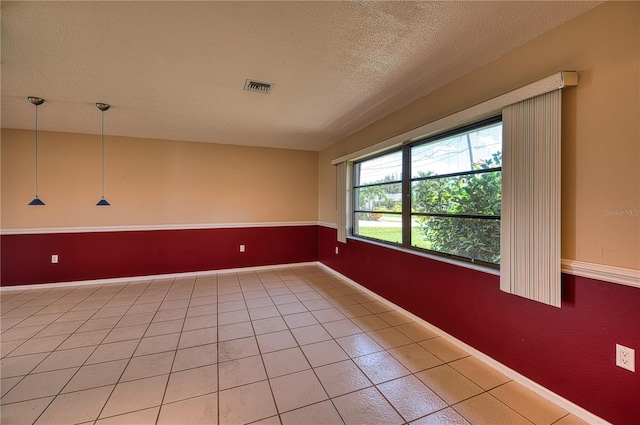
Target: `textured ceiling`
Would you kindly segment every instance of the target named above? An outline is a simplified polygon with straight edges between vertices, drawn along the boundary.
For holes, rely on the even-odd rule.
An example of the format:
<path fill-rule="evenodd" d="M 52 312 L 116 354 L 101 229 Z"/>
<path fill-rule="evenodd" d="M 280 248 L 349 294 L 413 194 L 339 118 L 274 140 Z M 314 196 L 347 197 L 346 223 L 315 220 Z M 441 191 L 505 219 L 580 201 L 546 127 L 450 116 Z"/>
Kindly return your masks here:
<path fill-rule="evenodd" d="M 2 24 L 2 127 L 33 129 L 33 107 L 25 98 L 31 95 L 47 99 L 39 109 L 40 130 L 99 134 L 101 115 L 94 102 L 107 102 L 113 107 L 105 113 L 105 133 L 112 135 L 315 150 L 325 147 L 599 4 L 586 2 L 133 2 L 1 2 Z M 275 83 L 270 94 L 251 93 L 243 90 L 246 78 Z"/>

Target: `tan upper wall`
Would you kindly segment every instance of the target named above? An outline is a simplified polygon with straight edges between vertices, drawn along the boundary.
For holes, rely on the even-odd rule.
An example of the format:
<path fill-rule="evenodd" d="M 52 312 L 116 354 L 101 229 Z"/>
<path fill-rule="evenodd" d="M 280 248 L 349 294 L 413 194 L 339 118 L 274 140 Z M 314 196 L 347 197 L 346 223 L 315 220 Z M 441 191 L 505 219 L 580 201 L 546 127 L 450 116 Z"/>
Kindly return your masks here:
<path fill-rule="evenodd" d="M 100 136 L 80 134 L 39 132 L 39 194 L 46 207 L 27 206 L 34 195 L 34 131 L 3 129 L 1 145 L 1 202 L 1 225 L 3 229 L 18 228 L 223 223 L 317 221 L 317 152 L 119 137 L 105 137 L 105 182 L 106 199 L 113 205 L 109 207 L 94 206 L 101 196 Z"/>
<path fill-rule="evenodd" d="M 458 111 L 562 70 L 577 70 L 580 74 L 580 86 L 563 91 L 562 197 L 562 258 L 640 270 L 640 217 L 624 214 L 640 208 L 640 2 L 612 2 L 600 6 L 398 111 L 319 153 L 319 222 L 335 223 L 335 170 L 329 163 L 333 159 Z M 623 215 L 612 213 L 621 210 Z"/>

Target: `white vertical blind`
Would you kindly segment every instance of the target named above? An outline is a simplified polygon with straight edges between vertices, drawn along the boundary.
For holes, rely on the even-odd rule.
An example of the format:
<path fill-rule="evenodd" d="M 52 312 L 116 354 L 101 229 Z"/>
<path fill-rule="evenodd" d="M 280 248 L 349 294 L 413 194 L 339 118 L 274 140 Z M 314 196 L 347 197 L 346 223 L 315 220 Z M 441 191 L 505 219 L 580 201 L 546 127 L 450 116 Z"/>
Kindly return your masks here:
<path fill-rule="evenodd" d="M 336 165 L 336 203 L 337 215 L 336 219 L 337 227 L 337 241 L 339 242 L 346 243 L 347 229 L 347 220 L 348 208 L 347 197 L 350 192 L 347 186 L 347 166 L 346 162 L 342 162 Z"/>
<path fill-rule="evenodd" d="M 558 307 L 561 305 L 560 202 L 561 90 L 555 90 L 548 93 L 507 106 L 503 110 L 503 146 L 501 236 L 501 255 L 500 286 L 503 291 Z"/>

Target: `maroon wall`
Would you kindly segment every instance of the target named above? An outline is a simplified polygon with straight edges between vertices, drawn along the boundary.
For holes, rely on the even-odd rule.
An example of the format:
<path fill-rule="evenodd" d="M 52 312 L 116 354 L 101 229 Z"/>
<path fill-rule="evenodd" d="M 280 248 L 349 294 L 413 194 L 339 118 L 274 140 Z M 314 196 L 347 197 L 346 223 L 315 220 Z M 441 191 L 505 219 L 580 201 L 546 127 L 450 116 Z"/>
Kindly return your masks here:
<path fill-rule="evenodd" d="M 562 275 L 562 308 L 556 308 L 505 293 L 499 290 L 499 277 L 356 240 L 349 240 L 347 244 L 336 243 L 336 230 L 325 227 L 319 227 L 319 261 L 436 326 L 505 365 L 606 420 L 618 424 L 640 424 L 640 375 L 615 366 L 615 343 L 638 349 L 640 345 L 640 289 L 569 275 Z M 335 254 L 335 246 L 340 247 L 339 254 Z"/>
<path fill-rule="evenodd" d="M 174 230 L 46 234 L 22 235 L 4 235 L 0 236 L 1 262 L 1 286 L 125 277 L 223 269 L 304 262 L 317 260 L 317 226 L 308 226 L 299 226 Z M 51 264 L 51 254 L 59 254 L 59 263 Z M 239 252 L 240 243 L 247 247 L 244 253 Z"/>

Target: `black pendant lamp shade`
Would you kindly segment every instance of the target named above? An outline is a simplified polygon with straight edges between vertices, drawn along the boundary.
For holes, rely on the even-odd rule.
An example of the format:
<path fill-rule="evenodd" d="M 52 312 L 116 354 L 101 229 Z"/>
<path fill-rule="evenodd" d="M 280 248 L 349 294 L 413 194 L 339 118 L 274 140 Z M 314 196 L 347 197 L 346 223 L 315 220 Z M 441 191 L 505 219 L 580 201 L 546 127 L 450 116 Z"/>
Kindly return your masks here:
<path fill-rule="evenodd" d="M 27 205 L 41 206 L 46 204 L 39 198 L 38 191 L 38 106 L 44 103 L 44 99 L 37 97 L 30 96 L 26 99 L 35 106 L 35 198 Z"/>

